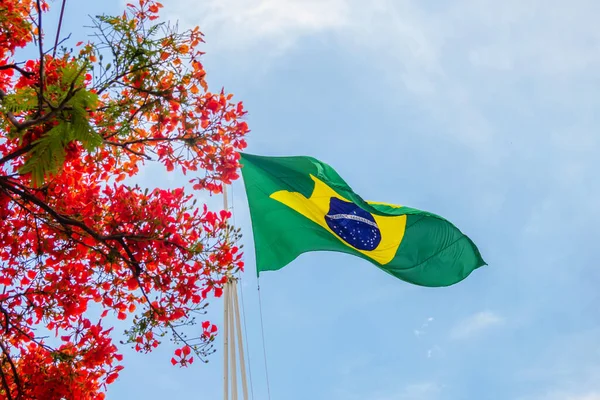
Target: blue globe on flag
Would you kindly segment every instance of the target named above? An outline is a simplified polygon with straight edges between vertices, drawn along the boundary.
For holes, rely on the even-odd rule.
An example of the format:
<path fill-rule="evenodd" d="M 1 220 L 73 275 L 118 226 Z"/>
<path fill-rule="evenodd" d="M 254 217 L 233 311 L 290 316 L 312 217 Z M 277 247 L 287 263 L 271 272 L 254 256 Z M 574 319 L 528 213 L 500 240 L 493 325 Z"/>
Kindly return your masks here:
<path fill-rule="evenodd" d="M 325 216 L 327 226 L 346 243 L 359 250 L 370 251 L 376 249 L 381 241 L 381 232 L 375 220 L 372 215 L 355 204 L 333 197 L 330 200 L 330 207 L 328 212 Z"/>

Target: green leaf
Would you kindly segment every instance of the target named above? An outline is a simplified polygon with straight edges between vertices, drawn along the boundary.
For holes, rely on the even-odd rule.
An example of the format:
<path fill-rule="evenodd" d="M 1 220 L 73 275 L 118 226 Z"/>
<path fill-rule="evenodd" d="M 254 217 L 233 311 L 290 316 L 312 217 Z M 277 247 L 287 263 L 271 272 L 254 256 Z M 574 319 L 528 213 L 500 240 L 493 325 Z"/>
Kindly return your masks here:
<path fill-rule="evenodd" d="M 67 132 L 69 141 L 74 140 L 81 142 L 85 149 L 89 151 L 93 151 L 104 142 L 102 137 L 95 132 L 88 119 L 88 109 L 95 109 L 98 99 L 97 95 L 88 91 L 81 90 L 70 100 L 69 104 L 73 108 L 69 110 L 70 118 L 69 132 Z"/>
<path fill-rule="evenodd" d="M 66 123 L 60 123 L 49 131 L 39 139 L 32 143 L 35 145 L 29 153 L 29 157 L 25 164 L 20 168 L 19 172 L 23 174 L 27 173 L 31 173 L 33 183 L 38 186 L 42 185 L 44 181 L 44 177 L 49 173 L 56 173 L 59 167 L 64 163 L 65 153 L 63 138 L 65 134 Z"/>
<path fill-rule="evenodd" d="M 102 137 L 95 132 L 89 121 L 89 109 L 94 109 L 98 101 L 97 95 L 81 88 L 66 104 L 66 108 L 60 114 L 58 124 L 33 143 L 33 148 L 29 153 L 29 157 L 21 168 L 20 173 L 31 173 L 33 183 L 38 186 L 42 185 L 46 176 L 56 174 L 62 167 L 65 161 L 65 148 L 71 141 L 79 141 L 87 151 L 93 151 L 103 143 Z"/>
<path fill-rule="evenodd" d="M 33 88 L 29 87 L 25 87 L 13 94 L 6 95 L 2 102 L 2 108 L 7 111 L 15 114 L 33 110 L 38 107 L 37 98 L 37 92 Z"/>

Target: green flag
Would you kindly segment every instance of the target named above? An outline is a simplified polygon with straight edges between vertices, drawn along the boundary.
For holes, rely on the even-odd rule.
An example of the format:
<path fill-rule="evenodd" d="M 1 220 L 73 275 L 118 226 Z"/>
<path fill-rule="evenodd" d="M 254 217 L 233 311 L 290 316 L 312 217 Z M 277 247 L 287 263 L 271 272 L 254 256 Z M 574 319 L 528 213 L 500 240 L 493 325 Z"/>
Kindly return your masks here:
<path fill-rule="evenodd" d="M 408 207 L 364 200 L 353 191 L 332 167 L 311 157 L 271 157 L 241 154 L 242 173 L 246 189 L 252 223 L 256 255 L 257 272 L 281 269 L 302 253 L 314 251 L 338 251 L 364 258 L 395 277 L 414 284 L 433 287 L 452 285 L 464 279 L 475 269 L 485 264 L 475 244 L 456 227 L 440 216 Z"/>

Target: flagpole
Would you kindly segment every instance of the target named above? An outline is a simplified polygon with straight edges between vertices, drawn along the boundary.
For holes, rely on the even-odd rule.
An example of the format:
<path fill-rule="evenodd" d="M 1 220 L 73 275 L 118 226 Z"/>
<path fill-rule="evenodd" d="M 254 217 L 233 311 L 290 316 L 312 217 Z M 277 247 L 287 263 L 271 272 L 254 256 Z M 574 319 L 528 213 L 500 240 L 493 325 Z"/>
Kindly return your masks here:
<path fill-rule="evenodd" d="M 237 329 L 237 343 L 239 353 L 243 400 L 248 400 L 248 392 L 246 376 L 246 369 L 242 336 L 236 278 L 230 275 L 230 271 L 227 271 L 228 280 L 225 284 L 223 289 L 224 307 L 223 321 L 224 333 L 224 362 L 223 366 L 224 376 L 224 400 L 229 400 L 229 394 L 231 393 L 231 400 L 238 400 L 237 379 L 236 336 Z M 227 187 L 223 184 L 223 209 L 228 211 Z M 225 240 L 229 241 L 229 233 L 227 230 Z M 228 376 L 231 375 L 231 382 Z"/>
<path fill-rule="evenodd" d="M 229 387 L 228 370 L 228 363 L 229 357 L 228 352 L 229 348 L 228 343 L 229 330 L 228 323 L 228 312 L 229 294 L 228 296 L 229 289 L 227 284 L 226 284 L 223 291 L 224 305 L 224 309 L 223 328 L 225 334 L 224 337 L 224 386 L 224 400 L 229 400 L 229 395 L 228 391 Z"/>

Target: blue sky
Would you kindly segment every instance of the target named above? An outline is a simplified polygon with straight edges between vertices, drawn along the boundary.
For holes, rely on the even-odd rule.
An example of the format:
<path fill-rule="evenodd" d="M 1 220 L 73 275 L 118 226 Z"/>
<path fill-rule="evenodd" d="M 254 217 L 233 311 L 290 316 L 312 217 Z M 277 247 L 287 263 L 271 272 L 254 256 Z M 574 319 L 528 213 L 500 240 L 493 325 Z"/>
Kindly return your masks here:
<path fill-rule="evenodd" d="M 266 155 L 312 155 L 332 165 L 363 198 L 402 204 L 439 213 L 454 222 L 478 244 L 489 266 L 476 271 L 467 280 L 448 288 L 435 289 L 412 286 L 391 277 L 365 261 L 344 254 L 307 253 L 283 270 L 260 275 L 271 399 L 310 400 L 600 400 L 600 326 L 597 249 L 600 195 L 598 179 L 600 144 L 600 31 L 595 25 L 600 8 L 598 1 L 474 0 L 443 2 L 408 0 L 166 0 L 163 15 L 185 27 L 199 25 L 207 37 L 205 64 L 213 91 L 223 86 L 246 104 L 250 129 L 248 152 Z M 125 351 L 125 370 L 107 394 L 109 399 L 222 399 L 221 340 L 209 363 L 181 370 L 168 364 L 174 347 L 167 343 L 150 356 Z M 245 236 L 247 271 L 242 281 L 254 399 L 266 399 L 251 227 L 243 185 L 236 181 L 232 195 L 236 222 Z M 114 1 L 87 5 L 68 3 L 66 29 L 78 40 L 86 13 L 113 12 L 123 5 Z M 169 177 L 158 169 L 148 169 L 139 176 L 144 184 L 176 185 L 186 181 Z M 223 303 L 213 300 L 209 317 L 220 324 Z M 203 199 L 218 208 L 220 198 Z"/>

